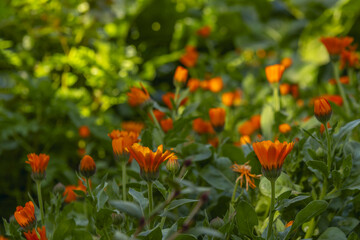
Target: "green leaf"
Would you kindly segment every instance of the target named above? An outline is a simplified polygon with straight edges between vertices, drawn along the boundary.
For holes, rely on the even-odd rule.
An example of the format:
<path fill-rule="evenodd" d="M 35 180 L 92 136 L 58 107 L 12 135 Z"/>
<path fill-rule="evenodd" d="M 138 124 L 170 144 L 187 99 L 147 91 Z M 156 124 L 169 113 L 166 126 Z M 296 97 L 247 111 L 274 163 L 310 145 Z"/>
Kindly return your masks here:
<path fill-rule="evenodd" d="M 328 178 L 329 172 L 327 165 L 322 161 L 312 160 L 308 161 L 306 163 L 309 169 L 314 172 L 318 171 L 319 172 L 326 178 Z"/>
<path fill-rule="evenodd" d="M 244 201 L 240 201 L 237 206 L 236 209 L 236 219 L 238 230 L 241 234 L 244 234 L 250 237 L 254 236 L 253 235 L 254 228 L 258 223 L 258 219 L 255 210 L 252 205 Z"/>
<path fill-rule="evenodd" d="M 234 162 L 241 164 L 243 164 L 246 162 L 244 153 L 242 149 L 242 148 L 237 147 L 232 144 L 224 144 L 222 147 L 222 152 L 224 157 L 228 157 L 230 159 Z"/>
<path fill-rule="evenodd" d="M 198 237 L 202 235 L 206 235 L 205 236 L 217 238 L 224 239 L 224 235 L 218 231 L 211 228 L 203 227 L 193 227 L 195 228 L 191 228 L 187 233 L 195 236 Z"/>
<path fill-rule="evenodd" d="M 97 201 L 97 208 L 99 209 L 103 208 L 105 204 L 109 198 L 106 193 L 104 189 L 107 187 L 108 183 L 106 182 L 105 182 L 97 187 L 99 187 L 99 189 L 96 189 L 97 191 L 96 197 Z"/>
<path fill-rule="evenodd" d="M 338 133 L 333 135 L 334 149 L 335 149 L 338 144 L 342 142 L 343 138 L 345 137 L 352 132 L 352 130 L 360 124 L 360 119 L 359 119 L 352 121 L 348 123 L 339 129 Z"/>
<path fill-rule="evenodd" d="M 72 238 L 75 239 L 89 240 L 93 240 L 93 239 L 92 235 L 88 232 L 83 230 L 74 230 L 71 235 L 72 235 Z"/>
<path fill-rule="evenodd" d="M 189 104 L 182 113 L 181 115 L 182 117 L 186 117 L 188 116 L 196 110 L 200 104 L 200 102 L 194 102 L 196 103 Z"/>
<path fill-rule="evenodd" d="M 265 105 L 263 108 L 261 115 L 261 130 L 263 134 L 265 139 L 272 139 L 273 133 L 272 127 L 273 127 L 275 121 L 274 116 L 274 111 L 272 106 L 270 105 Z"/>
<path fill-rule="evenodd" d="M 203 144 L 197 143 L 190 143 L 192 144 L 185 143 L 187 144 L 180 145 L 180 150 L 179 148 L 177 152 L 180 152 L 182 157 L 185 158 L 190 159 L 193 161 L 202 161 L 207 159 L 211 157 L 212 153 L 209 147 Z"/>
<path fill-rule="evenodd" d="M 126 201 L 116 200 L 111 200 L 109 203 L 117 209 L 130 215 L 136 218 L 140 219 L 143 215 L 139 206 L 134 203 Z"/>
<path fill-rule="evenodd" d="M 147 207 L 149 203 L 148 199 L 143 196 L 143 194 L 131 188 L 129 188 L 129 193 L 134 199 L 135 200 L 139 203 L 142 213 L 143 215 L 144 213 L 144 211 Z"/>
<path fill-rule="evenodd" d="M 345 159 L 344 158 L 341 166 L 340 169 L 341 174 L 343 179 L 346 179 L 350 174 L 352 166 L 352 156 L 350 153 Z"/>
<path fill-rule="evenodd" d="M 359 240 L 360 239 L 357 233 L 353 232 L 348 236 L 347 240 Z"/>
<path fill-rule="evenodd" d="M 332 221 L 331 225 L 334 226 L 336 226 L 341 230 L 347 235 L 348 234 L 356 228 L 360 222 L 358 219 L 351 217 L 347 217 L 335 216 Z"/>
<path fill-rule="evenodd" d="M 234 186 L 233 182 L 228 179 L 223 173 L 216 168 L 210 165 L 206 166 L 201 172 L 200 176 L 208 183 L 212 186 L 217 189 L 224 190 L 232 190 Z"/>
<path fill-rule="evenodd" d="M 343 240 L 347 240 L 346 236 L 339 228 L 333 227 L 329 227 L 331 228 L 327 228 L 325 232 L 322 233 L 318 239 L 319 240 L 326 240 L 330 239 Z"/>
<path fill-rule="evenodd" d="M 309 198 L 311 196 L 301 195 L 303 196 L 298 196 L 294 198 L 290 199 L 286 199 L 280 202 L 277 208 L 276 209 L 280 211 L 285 208 L 291 205 L 292 204 L 302 201 Z"/>
<path fill-rule="evenodd" d="M 199 200 L 189 199 L 177 199 L 179 200 L 175 200 L 170 203 L 168 207 L 168 210 L 171 210 L 176 208 L 187 203 L 197 202 Z"/>
<path fill-rule="evenodd" d="M 332 179 L 332 181 L 336 189 L 338 189 L 342 186 L 342 182 L 341 173 L 339 171 L 335 170 L 334 169 L 331 173 Z"/>
<path fill-rule="evenodd" d="M 162 232 L 160 228 L 160 226 L 159 226 L 147 231 L 141 232 L 138 236 L 139 239 L 153 240 L 157 240 L 162 239 Z"/>
<path fill-rule="evenodd" d="M 157 180 L 153 182 L 155 187 L 156 187 L 157 190 L 161 193 L 164 198 L 164 200 L 167 196 L 167 191 L 165 187 L 164 187 L 162 183 L 161 183 Z"/>
<path fill-rule="evenodd" d="M 73 219 L 65 219 L 61 221 L 60 220 L 54 231 L 53 236 L 53 240 L 62 240 L 66 238 L 67 236 L 71 236 L 73 228 L 77 225 Z"/>
<path fill-rule="evenodd" d="M 111 225 L 112 221 L 111 214 L 114 212 L 110 209 L 101 209 L 100 211 L 96 213 L 95 218 L 95 224 L 97 228 L 101 230 L 105 228 L 106 227 Z"/>

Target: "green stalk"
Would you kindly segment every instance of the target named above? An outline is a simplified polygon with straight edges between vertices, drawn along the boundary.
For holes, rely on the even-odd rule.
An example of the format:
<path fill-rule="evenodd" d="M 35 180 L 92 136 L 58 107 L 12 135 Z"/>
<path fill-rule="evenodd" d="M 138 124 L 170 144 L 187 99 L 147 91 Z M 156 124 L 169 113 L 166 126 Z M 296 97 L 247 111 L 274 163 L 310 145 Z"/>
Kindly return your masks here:
<path fill-rule="evenodd" d="M 153 112 L 152 108 L 149 108 L 149 113 L 152 118 L 153 121 L 157 128 L 162 132 L 162 129 Z"/>
<path fill-rule="evenodd" d="M 37 190 L 39 205 L 41 216 L 41 221 L 43 227 L 44 225 L 44 214 L 43 203 L 42 199 L 41 186 L 41 182 L 40 180 L 36 180 Z"/>
<path fill-rule="evenodd" d="M 275 195 L 275 184 L 276 180 L 271 180 L 271 201 L 270 205 L 269 222 L 268 227 L 267 238 L 265 239 L 269 240 L 272 234 L 272 229 L 274 213 Z"/>
<path fill-rule="evenodd" d="M 126 201 L 126 183 L 127 179 L 126 170 L 126 160 L 124 159 L 120 160 L 122 161 L 122 186 L 123 200 Z"/>
<path fill-rule="evenodd" d="M 86 178 L 86 184 L 89 191 L 89 193 L 92 199 L 94 199 L 94 198 L 91 187 L 89 183 L 89 178 Z"/>
<path fill-rule="evenodd" d="M 105 226 L 104 231 L 105 235 L 108 240 L 112 240 L 111 239 Z"/>
<path fill-rule="evenodd" d="M 338 66 L 339 65 L 334 62 L 332 62 L 334 73 L 335 79 L 340 92 L 340 94 L 342 98 L 344 103 L 344 107 L 347 115 L 349 118 L 350 114 L 350 109 L 348 101 L 346 96 L 342 85 L 340 81 L 340 75 Z"/>
<path fill-rule="evenodd" d="M 275 111 L 278 112 L 280 111 L 280 104 L 279 89 L 279 84 L 277 83 L 275 83 L 271 86 L 273 87 L 273 91 L 274 105 Z"/>
<path fill-rule="evenodd" d="M 327 156 L 327 164 L 329 172 L 331 172 L 332 165 L 331 150 L 331 138 L 330 138 L 327 126 L 327 123 L 325 123 L 324 126 L 325 126 L 325 130 L 327 141 L 327 151 L 328 149 Z"/>
<path fill-rule="evenodd" d="M 149 207 L 149 217 L 150 217 L 153 210 L 153 195 L 152 182 L 149 181 L 147 182 L 148 186 L 148 191 Z M 150 230 L 152 227 L 152 222 L 149 222 Z"/>

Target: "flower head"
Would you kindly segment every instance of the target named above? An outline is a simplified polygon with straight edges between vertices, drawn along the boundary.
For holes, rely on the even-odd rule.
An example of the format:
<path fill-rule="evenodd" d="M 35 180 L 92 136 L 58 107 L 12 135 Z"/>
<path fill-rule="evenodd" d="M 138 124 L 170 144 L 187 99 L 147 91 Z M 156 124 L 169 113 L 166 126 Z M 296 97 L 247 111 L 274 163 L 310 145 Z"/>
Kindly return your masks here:
<path fill-rule="evenodd" d="M 221 91 L 223 87 L 223 81 L 221 77 L 217 77 L 210 79 L 208 82 L 209 86 L 209 90 L 212 92 L 216 93 Z"/>
<path fill-rule="evenodd" d="M 271 141 L 263 141 L 261 142 L 256 142 L 252 144 L 254 151 L 258 158 L 262 166 L 262 171 L 264 176 L 270 180 L 270 181 L 275 180 L 280 176 L 283 163 L 288 154 L 290 153 L 293 148 L 294 142 L 289 143 L 285 142 L 281 143 L 278 141 L 273 142 Z"/>
<path fill-rule="evenodd" d="M 153 113 L 157 121 L 160 122 L 160 120 L 164 118 L 166 115 L 165 113 L 159 110 L 155 109 L 154 108 Z M 153 120 L 150 114 L 149 113 L 149 118 L 150 118 L 152 122 Z"/>
<path fill-rule="evenodd" d="M 180 61 L 185 66 L 190 68 L 195 66 L 197 62 L 199 54 L 194 46 L 186 46 L 185 51 L 185 53 L 181 56 Z"/>
<path fill-rule="evenodd" d="M 140 133 L 144 127 L 144 124 L 142 122 L 126 121 L 127 122 L 122 122 L 121 124 L 121 128 L 126 131 L 130 132 L 133 131 L 131 132 L 136 132 L 140 134 Z"/>
<path fill-rule="evenodd" d="M 75 201 L 77 197 L 76 193 L 72 190 L 77 190 L 77 187 L 74 185 L 70 185 L 66 186 L 64 191 L 63 193 L 63 197 L 65 197 L 64 201 L 65 203 L 69 203 Z"/>
<path fill-rule="evenodd" d="M 253 134 L 256 130 L 256 128 L 251 121 L 245 121 L 245 122 L 241 124 L 238 128 L 238 132 L 242 135 L 246 135 L 249 136 Z"/>
<path fill-rule="evenodd" d="M 200 37 L 207 38 L 211 33 L 211 27 L 207 25 L 205 26 L 204 26 L 197 30 L 197 35 L 202 36 Z"/>
<path fill-rule="evenodd" d="M 46 170 L 49 160 L 50 157 L 48 155 L 44 154 L 40 154 L 38 155 L 34 153 L 32 153 L 27 155 L 28 161 L 25 162 L 31 166 L 32 172 L 32 177 L 35 181 L 38 180 L 42 180 L 44 179 L 46 174 Z"/>
<path fill-rule="evenodd" d="M 140 106 L 146 107 L 151 101 L 150 96 L 148 92 L 142 84 L 141 83 L 141 88 L 133 87 L 130 88 L 130 92 L 127 93 L 129 105 L 133 107 Z"/>
<path fill-rule="evenodd" d="M 125 160 L 129 159 L 129 161 L 131 161 L 131 157 L 130 159 L 127 149 L 129 147 L 135 143 L 138 142 L 139 133 L 130 131 L 124 131 L 114 130 L 108 135 L 112 140 L 112 144 L 113 150 L 115 157 L 116 157 L 120 159 Z"/>
<path fill-rule="evenodd" d="M 179 165 L 178 157 L 175 155 L 173 155 L 173 156 L 169 158 L 166 164 L 166 166 L 167 170 L 173 174 L 176 174 L 180 168 L 180 163 Z"/>
<path fill-rule="evenodd" d="M 179 65 L 176 69 L 174 76 L 174 80 L 175 84 L 177 83 L 181 83 L 181 84 L 186 82 L 188 74 L 188 70 L 187 69 L 180 66 Z"/>
<path fill-rule="evenodd" d="M 199 134 L 205 134 L 210 133 L 210 134 L 214 133 L 214 130 L 210 122 L 204 120 L 200 118 L 198 118 L 193 120 L 193 130 Z"/>
<path fill-rule="evenodd" d="M 279 87 L 280 91 L 281 96 L 282 95 L 286 95 L 290 93 L 291 86 L 289 85 L 291 84 L 285 83 L 282 84 L 281 83 Z"/>
<path fill-rule="evenodd" d="M 26 203 L 24 207 L 20 206 L 17 206 L 14 216 L 19 225 L 26 230 L 29 229 L 33 228 L 35 226 L 36 222 L 35 210 L 34 205 L 32 201 L 30 201 Z"/>
<path fill-rule="evenodd" d="M 157 179 L 159 174 L 159 170 L 158 170 L 161 163 L 165 161 L 174 156 L 174 153 L 171 152 L 167 150 L 163 153 L 163 145 L 158 146 L 157 151 L 155 152 L 151 151 L 148 147 L 144 147 L 136 143 L 131 146 L 127 148 L 131 155 L 138 163 L 140 167 L 140 174 L 143 179 L 147 181 L 153 181 Z"/>
<path fill-rule="evenodd" d="M 170 118 L 166 118 L 168 119 L 162 119 L 160 122 L 160 124 L 162 128 L 165 133 L 172 129 L 173 127 L 173 120 Z"/>
<path fill-rule="evenodd" d="M 350 80 L 351 79 L 347 76 L 341 76 L 339 80 L 340 80 L 340 83 L 345 84 L 349 84 Z M 334 79 L 330 79 L 329 82 L 331 85 L 335 85 L 336 84 L 336 80 Z"/>
<path fill-rule="evenodd" d="M 329 103 L 325 98 L 322 97 L 320 98 L 315 99 L 314 104 L 314 112 L 315 116 L 321 123 L 325 123 L 328 122 L 331 117 L 332 113 L 332 109 Z"/>
<path fill-rule="evenodd" d="M 38 236 L 35 230 L 36 229 L 32 229 L 32 231 L 29 230 L 28 232 L 24 232 L 24 236 L 25 236 L 27 240 L 47 240 L 46 233 L 46 231 L 45 226 L 42 226 L 42 228 L 37 227 L 37 232 L 39 233 L 40 237 L 40 239 Z"/>
<path fill-rule="evenodd" d="M 342 50 L 340 61 L 340 69 L 344 69 L 346 66 L 350 68 L 357 67 L 359 67 L 360 65 L 359 59 L 359 55 L 355 52 L 354 51 L 350 51 L 344 50 L 343 52 Z"/>
<path fill-rule="evenodd" d="M 79 131 L 79 136 L 82 138 L 86 138 L 90 136 L 90 130 L 88 126 L 84 125 L 82 126 L 80 126 Z"/>
<path fill-rule="evenodd" d="M 288 57 L 284 58 L 283 58 L 281 62 L 281 63 L 285 68 L 285 69 L 290 67 L 292 64 L 292 59 Z"/>
<path fill-rule="evenodd" d="M 215 130 L 215 131 L 220 132 L 224 129 L 225 120 L 226 114 L 225 110 L 222 108 L 211 108 L 209 111 L 209 115 L 211 124 Z"/>
<path fill-rule="evenodd" d="M 85 177 L 88 178 L 94 175 L 96 170 L 96 165 L 92 157 L 88 155 L 85 155 L 82 159 L 80 163 L 79 169 L 81 174 Z"/>
<path fill-rule="evenodd" d="M 279 132 L 285 134 L 291 131 L 291 126 L 289 124 L 285 123 L 284 124 L 280 124 L 279 127 Z"/>
<path fill-rule="evenodd" d="M 195 78 L 190 78 L 187 84 L 188 89 L 189 87 L 190 92 L 194 92 L 195 91 L 200 87 L 200 83 L 201 83 L 199 79 Z"/>
<path fill-rule="evenodd" d="M 244 145 L 251 144 L 251 139 L 248 135 L 245 135 L 241 136 L 239 141 L 234 143 L 235 146 L 240 146 Z"/>
<path fill-rule="evenodd" d="M 247 161 L 246 163 L 242 165 L 236 164 L 232 165 L 231 167 L 234 172 L 236 172 L 240 173 L 240 175 L 236 180 L 237 183 L 240 179 L 240 186 L 242 187 L 244 179 L 245 176 L 246 184 L 246 190 L 248 191 L 249 184 L 252 189 L 256 188 L 256 186 L 254 182 L 254 179 L 256 179 L 260 178 L 261 175 L 252 174 L 251 171 L 251 166 L 250 166 Z"/>
<path fill-rule="evenodd" d="M 241 101 L 241 91 L 239 90 L 237 90 L 233 92 L 227 92 L 223 94 L 222 95 L 222 103 L 226 106 L 230 107 L 232 106 L 236 106 L 240 105 Z"/>
<path fill-rule="evenodd" d="M 272 84 L 272 83 L 276 83 L 280 82 L 282 76 L 285 69 L 285 67 L 281 64 L 274 64 L 276 65 L 271 65 L 266 67 L 265 70 L 266 75 L 268 82 Z"/>
<path fill-rule="evenodd" d="M 351 37 L 342 37 L 344 38 L 336 37 L 323 37 L 319 40 L 323 43 L 327 50 L 330 55 L 339 55 L 344 50 L 353 42 L 353 38 Z"/>

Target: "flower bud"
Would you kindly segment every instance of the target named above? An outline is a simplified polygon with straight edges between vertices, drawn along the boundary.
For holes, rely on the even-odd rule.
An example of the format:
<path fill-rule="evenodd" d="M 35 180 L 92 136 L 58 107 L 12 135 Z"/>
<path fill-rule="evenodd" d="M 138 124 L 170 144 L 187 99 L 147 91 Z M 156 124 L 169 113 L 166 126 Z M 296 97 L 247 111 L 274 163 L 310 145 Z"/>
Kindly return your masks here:
<path fill-rule="evenodd" d="M 174 155 L 175 156 L 171 158 L 167 161 L 166 166 L 167 170 L 173 174 L 176 174 L 178 171 L 180 167 L 180 165 L 176 156 Z"/>
<path fill-rule="evenodd" d="M 328 101 L 324 98 L 321 97 L 321 98 L 316 99 L 314 102 L 314 112 L 315 116 L 320 122 L 324 124 L 330 120 L 332 114 L 332 110 L 331 106 Z"/>
<path fill-rule="evenodd" d="M 62 195 L 65 190 L 65 186 L 60 182 L 56 184 L 53 188 L 53 193 L 56 194 L 60 194 Z"/>
<path fill-rule="evenodd" d="M 88 178 L 94 175 L 96 171 L 96 165 L 92 157 L 88 155 L 85 155 L 82 159 L 80 163 L 79 169 L 81 174 L 85 177 Z"/>
<path fill-rule="evenodd" d="M 214 229 L 220 229 L 223 225 L 224 227 L 225 222 L 224 224 L 224 220 L 219 217 L 215 217 L 217 218 L 212 219 L 210 223 L 210 227 Z"/>
<path fill-rule="evenodd" d="M 115 213 L 115 212 L 111 214 L 112 220 L 114 225 L 119 225 L 123 222 L 125 218 L 123 214 L 121 213 Z"/>

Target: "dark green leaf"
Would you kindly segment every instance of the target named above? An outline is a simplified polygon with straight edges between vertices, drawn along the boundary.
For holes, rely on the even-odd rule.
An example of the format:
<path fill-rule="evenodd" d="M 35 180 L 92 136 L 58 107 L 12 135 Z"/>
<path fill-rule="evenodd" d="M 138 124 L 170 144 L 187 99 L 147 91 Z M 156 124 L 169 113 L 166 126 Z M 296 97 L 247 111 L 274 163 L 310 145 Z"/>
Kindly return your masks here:
<path fill-rule="evenodd" d="M 171 210 L 176 208 L 180 206 L 188 203 L 196 202 L 199 200 L 189 199 L 177 199 L 179 200 L 175 200 L 170 203 L 168 207 L 168 210 Z"/>
<path fill-rule="evenodd" d="M 240 201 L 236 207 L 236 221 L 238 229 L 239 232 L 248 236 L 251 237 L 253 236 L 254 227 L 258 224 L 258 219 L 255 211 L 252 205 L 244 201 Z"/>
<path fill-rule="evenodd" d="M 223 239 L 224 237 L 224 235 L 218 231 L 211 228 L 203 227 L 194 227 L 196 228 L 191 228 L 187 233 L 195 236 L 198 237 L 202 235 L 208 236 L 209 237 L 213 237 Z"/>
<path fill-rule="evenodd" d="M 111 214 L 114 212 L 110 209 L 101 209 L 100 211 L 96 213 L 95 218 L 95 224 L 97 228 L 101 230 L 111 225 L 112 221 Z"/>
<path fill-rule="evenodd" d="M 76 226 L 75 221 L 72 219 L 65 219 L 61 221 L 60 221 L 56 227 L 53 234 L 53 240 L 61 240 L 66 239 L 67 236 L 71 236 L 73 228 Z"/>
<path fill-rule="evenodd" d="M 326 178 L 328 178 L 329 173 L 327 165 L 322 161 L 312 160 L 308 161 L 306 163 L 310 170 L 314 172 L 318 171 Z"/>
<path fill-rule="evenodd" d="M 345 160 L 344 158 L 340 169 L 340 170 L 343 179 L 346 179 L 350 174 L 352 166 L 352 156 L 350 153 L 349 155 L 345 157 Z"/>
<path fill-rule="evenodd" d="M 143 196 L 143 194 L 131 188 L 129 188 L 129 193 L 134 199 L 135 200 L 137 201 L 141 208 L 142 213 L 144 214 L 144 212 L 147 207 L 149 203 L 148 199 Z"/>
<path fill-rule="evenodd" d="M 74 230 L 72 233 L 72 238 L 74 239 L 89 240 L 93 240 L 93 238 L 91 234 L 87 231 L 81 230 Z"/>
<path fill-rule="evenodd" d="M 134 203 L 125 201 L 117 200 L 112 200 L 111 199 L 110 204 L 122 212 L 134 217 L 139 218 L 143 217 L 140 207 Z"/>
<path fill-rule="evenodd" d="M 346 236 L 339 228 L 333 227 L 329 227 L 331 228 L 326 229 L 326 231 L 322 233 L 318 239 L 319 240 L 327 240 L 331 239 L 342 240 L 347 240 Z"/>
<path fill-rule="evenodd" d="M 228 178 L 227 176 L 226 176 L 220 171 L 216 168 L 210 165 L 206 166 L 201 172 L 200 176 L 213 187 L 222 190 L 229 190 L 233 189 L 234 185 Z"/>

